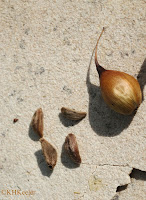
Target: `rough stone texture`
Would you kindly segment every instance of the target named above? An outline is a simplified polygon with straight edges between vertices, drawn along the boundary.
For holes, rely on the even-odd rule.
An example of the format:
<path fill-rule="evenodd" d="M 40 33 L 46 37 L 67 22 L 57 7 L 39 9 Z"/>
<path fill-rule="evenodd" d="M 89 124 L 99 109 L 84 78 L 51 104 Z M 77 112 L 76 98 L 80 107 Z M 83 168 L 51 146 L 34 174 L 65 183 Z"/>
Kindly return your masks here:
<path fill-rule="evenodd" d="M 126 117 L 115 113 L 106 106 L 102 99 L 99 86 L 99 79 L 95 67 L 92 54 L 98 37 L 104 25 L 105 31 L 98 47 L 98 58 L 101 65 L 107 68 L 126 72 L 138 78 L 142 86 L 144 97 L 146 92 L 144 88 L 146 77 L 145 73 L 146 67 L 144 62 L 145 56 L 145 31 L 145 0 L 110 0 L 84 0 L 80 1 L 74 0 L 18 0 L 0 0 L 0 97 L 1 112 L 0 137 L 0 199 L 64 200 L 109 200 L 113 199 L 126 200 L 144 200 L 144 181 L 143 177 L 138 180 L 129 176 L 133 168 L 146 171 L 145 137 L 146 131 L 146 105 L 144 100 L 135 116 Z M 41 106 L 44 112 L 45 138 L 58 150 L 58 161 L 54 171 L 50 172 L 44 160 L 38 139 L 29 126 L 35 110 Z M 83 163 L 80 167 L 74 166 L 62 149 L 65 138 L 70 132 L 76 135 Z M 75 123 L 65 119 L 59 114 L 62 106 L 88 112 L 88 116 L 79 123 Z M 34 191 L 33 195 L 16 195 L 14 190 L 29 191 Z M 127 189 L 116 193 L 117 187 L 128 184 Z M 13 191 L 14 195 L 6 194 L 6 190 Z M 19 119 L 14 125 L 13 121 L 14 117 Z M 86 73 L 90 65 L 90 74 Z M 137 190 L 134 196 L 135 187 Z"/>

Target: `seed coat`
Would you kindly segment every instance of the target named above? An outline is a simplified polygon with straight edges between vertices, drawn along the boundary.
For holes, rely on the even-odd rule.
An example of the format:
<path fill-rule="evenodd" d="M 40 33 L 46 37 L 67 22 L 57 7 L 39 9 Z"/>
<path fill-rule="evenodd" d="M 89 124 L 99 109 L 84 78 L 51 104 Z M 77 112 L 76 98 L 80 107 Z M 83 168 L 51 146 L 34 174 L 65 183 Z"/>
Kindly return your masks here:
<path fill-rule="evenodd" d="M 41 139 L 43 136 L 43 130 L 44 128 L 43 115 L 44 117 L 42 109 L 40 108 L 38 109 L 37 109 L 32 118 L 31 125 L 33 129 L 40 137 Z"/>
<path fill-rule="evenodd" d="M 85 118 L 87 113 L 85 112 L 76 111 L 76 110 L 64 107 L 61 108 L 61 113 L 64 114 L 62 115 L 68 119 L 73 120 L 80 120 L 84 118 Z"/>
<path fill-rule="evenodd" d="M 71 133 L 70 135 L 69 133 L 65 140 L 65 146 L 64 144 L 65 150 L 66 150 L 68 154 L 71 158 L 76 164 L 81 164 L 81 158 L 79 152 L 78 146 L 75 135 Z"/>
<path fill-rule="evenodd" d="M 42 138 L 40 140 L 42 148 L 42 153 L 43 151 L 44 156 L 49 168 L 52 170 L 53 170 L 56 164 L 57 160 L 57 152 L 56 150 L 46 139 Z"/>

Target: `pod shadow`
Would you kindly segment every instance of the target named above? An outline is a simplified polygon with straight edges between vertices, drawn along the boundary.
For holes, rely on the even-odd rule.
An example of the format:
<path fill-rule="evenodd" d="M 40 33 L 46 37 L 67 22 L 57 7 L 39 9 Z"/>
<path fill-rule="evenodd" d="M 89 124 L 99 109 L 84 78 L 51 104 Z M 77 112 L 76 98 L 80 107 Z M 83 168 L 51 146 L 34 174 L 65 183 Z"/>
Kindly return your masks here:
<path fill-rule="evenodd" d="M 88 69 L 87 74 L 86 81 L 87 89 L 89 96 L 89 110 L 88 108 L 89 121 L 92 128 L 98 135 L 112 137 L 117 135 L 121 133 L 124 129 L 128 128 L 128 127 L 132 121 L 136 113 L 136 112 L 132 115 L 127 116 L 117 113 L 109 108 L 105 103 L 101 95 L 100 87 L 95 85 L 91 83 L 90 78 L 90 69 L 94 50 L 93 50 Z M 144 62 L 142 65 L 139 73 L 137 77 L 141 87 L 142 91 L 143 92 L 145 84 L 146 84 L 146 58 Z"/>

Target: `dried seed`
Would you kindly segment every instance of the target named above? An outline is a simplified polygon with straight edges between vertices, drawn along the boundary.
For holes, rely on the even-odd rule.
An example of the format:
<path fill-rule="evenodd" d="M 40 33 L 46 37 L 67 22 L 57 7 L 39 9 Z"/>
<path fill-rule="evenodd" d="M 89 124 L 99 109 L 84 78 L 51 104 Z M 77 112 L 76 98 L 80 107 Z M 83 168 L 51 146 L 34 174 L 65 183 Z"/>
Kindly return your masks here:
<path fill-rule="evenodd" d="M 42 148 L 43 153 L 46 161 L 50 169 L 53 170 L 54 166 L 55 167 L 57 160 L 57 152 L 55 148 L 46 140 L 43 138 L 40 139 L 40 140 Z"/>
<path fill-rule="evenodd" d="M 69 108 L 62 107 L 61 110 L 61 112 L 64 116 L 65 117 L 72 120 L 80 120 L 86 117 L 86 112 L 80 112 L 73 109 L 69 109 Z"/>
<path fill-rule="evenodd" d="M 15 118 L 13 119 L 13 123 L 15 123 L 19 120 L 16 118 Z"/>
<path fill-rule="evenodd" d="M 43 112 L 41 108 L 40 108 L 37 110 L 36 111 L 33 116 L 32 120 L 31 125 L 35 132 L 41 137 L 43 137 L 43 126 L 44 128 L 43 119 Z"/>
<path fill-rule="evenodd" d="M 79 152 L 78 146 L 75 135 L 73 134 L 68 134 L 68 135 L 65 140 L 65 146 L 64 144 L 65 149 L 71 158 L 75 163 L 80 164 L 81 162 L 81 158 Z"/>

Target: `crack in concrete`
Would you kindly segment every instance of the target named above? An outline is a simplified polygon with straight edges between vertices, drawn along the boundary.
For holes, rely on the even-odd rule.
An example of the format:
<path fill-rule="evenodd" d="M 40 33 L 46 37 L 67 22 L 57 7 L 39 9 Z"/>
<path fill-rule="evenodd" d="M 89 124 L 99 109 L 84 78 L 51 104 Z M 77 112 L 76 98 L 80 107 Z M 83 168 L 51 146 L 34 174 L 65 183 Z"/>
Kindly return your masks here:
<path fill-rule="evenodd" d="M 133 167 L 129 175 L 130 176 L 130 180 L 134 179 L 139 180 L 141 180 L 146 181 L 146 171 L 144 171 L 134 168 Z M 120 192 L 127 189 L 129 184 L 130 184 L 133 182 L 131 181 L 129 182 L 131 183 L 127 184 L 121 185 L 117 187 L 116 192 L 116 193 L 111 200 L 118 200 L 120 195 Z"/>
<path fill-rule="evenodd" d="M 133 168 L 128 165 L 129 164 L 124 165 L 112 164 L 100 164 L 97 166 L 107 166 L 120 167 L 126 167 Z"/>
<path fill-rule="evenodd" d="M 138 170 L 140 169 L 133 168 L 130 174 L 129 175 L 131 179 L 133 178 L 137 180 L 141 180 L 146 181 L 146 171 Z"/>
<path fill-rule="evenodd" d="M 134 168 L 128 165 L 129 164 L 124 165 L 112 164 L 106 164 L 108 163 L 104 164 L 95 164 L 85 163 L 81 163 L 85 165 L 89 165 L 98 166 L 96 167 L 101 166 L 105 166 L 118 167 L 125 167 Z"/>

